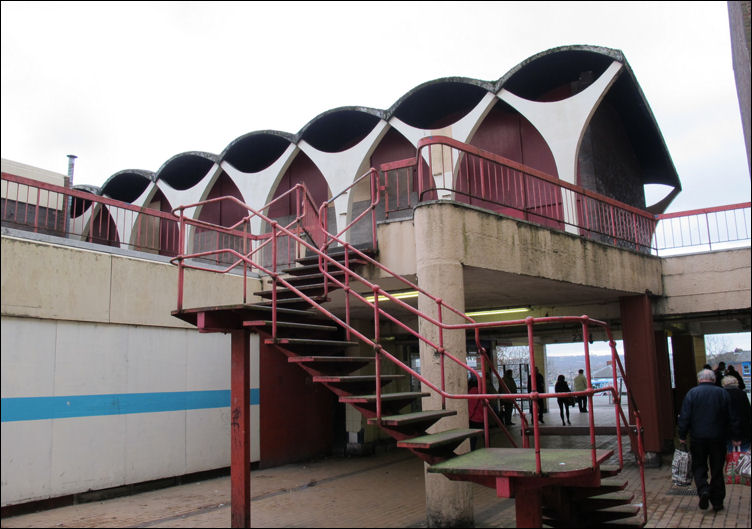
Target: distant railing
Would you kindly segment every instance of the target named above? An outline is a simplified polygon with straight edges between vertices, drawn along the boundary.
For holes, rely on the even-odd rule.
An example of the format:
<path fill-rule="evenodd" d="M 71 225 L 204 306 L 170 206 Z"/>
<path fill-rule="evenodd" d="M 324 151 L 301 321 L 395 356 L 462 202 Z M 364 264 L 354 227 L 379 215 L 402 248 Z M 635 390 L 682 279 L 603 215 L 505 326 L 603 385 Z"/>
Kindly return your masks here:
<path fill-rule="evenodd" d="M 717 249 L 725 249 L 742 246 L 749 246 L 751 233 L 750 224 L 750 202 L 657 215 L 657 223 L 652 246 L 657 255 L 667 255 L 680 253 L 710 251 Z"/>
<path fill-rule="evenodd" d="M 487 159 L 488 153 L 439 137 L 421 140 L 422 171 L 413 158 L 383 164 L 378 172 L 371 168 L 337 196 L 322 204 L 321 219 L 327 219 L 326 211 L 337 197 L 365 182 L 369 185 L 369 204 L 339 235 L 358 226 L 367 239 L 352 242 L 376 246 L 376 207 L 382 207 L 386 218 L 411 210 L 420 201 L 447 197 L 560 230 L 578 233 L 585 237 L 655 255 L 664 256 L 749 246 L 752 232 L 750 225 L 750 202 L 652 216 L 646 212 L 564 183 L 525 167 L 501 164 L 501 157 Z M 126 248 L 171 257 L 178 253 L 178 221 L 168 212 L 139 207 L 109 198 L 9 174 L 3 172 L 0 218 L 3 226 L 115 247 Z M 191 243 L 195 251 L 232 247 L 244 254 L 247 244 L 242 233 L 195 226 Z M 293 263 L 300 249 L 290 240 L 279 239 L 280 262 Z M 449 173 L 441 165 L 455 167 L 459 191 L 444 187 Z M 214 264 L 223 265 L 232 261 L 229 256 L 213 254 Z M 334 242 L 330 238 L 313 241 L 317 247 Z M 326 231 L 311 229 L 310 233 L 327 238 Z M 572 213 L 565 215 L 567 203 Z"/>
<path fill-rule="evenodd" d="M 134 206 L 123 202 L 81 191 L 4 173 L 2 173 L 2 190 L 0 202 L 0 218 L 3 226 L 110 246 L 137 250 L 172 257 L 178 253 L 178 220 L 168 212 Z M 217 245 L 226 245 L 228 241 L 217 241 Z"/>

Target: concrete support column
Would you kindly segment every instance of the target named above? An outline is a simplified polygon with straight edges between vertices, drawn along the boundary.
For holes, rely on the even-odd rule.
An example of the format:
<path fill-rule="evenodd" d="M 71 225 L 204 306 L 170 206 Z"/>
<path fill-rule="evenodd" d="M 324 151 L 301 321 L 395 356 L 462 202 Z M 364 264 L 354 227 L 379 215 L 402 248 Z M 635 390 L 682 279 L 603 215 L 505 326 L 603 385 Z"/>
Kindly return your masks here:
<path fill-rule="evenodd" d="M 674 417 L 675 421 L 681 407 L 684 397 L 690 389 L 696 385 L 697 381 L 696 374 L 705 362 L 704 339 L 702 342 L 702 358 L 698 359 L 703 363 L 697 364 L 698 358 L 695 346 L 697 341 L 695 337 L 688 334 L 673 334 L 671 339 L 672 343 L 672 348 L 675 386 Z"/>
<path fill-rule="evenodd" d="M 416 208 L 414 216 L 418 284 L 422 289 L 460 311 L 464 311 L 464 292 L 463 269 L 460 258 L 463 250 L 463 239 L 461 235 L 461 226 L 453 225 L 442 214 L 448 206 L 436 204 Z M 472 488 L 471 483 L 452 481 L 440 474 L 425 473 L 427 527 L 474 527 Z M 441 357 L 434 348 L 420 341 L 421 374 L 441 388 Z M 430 431 L 438 431 L 454 428 L 466 428 L 468 424 L 468 405 L 465 399 L 446 399 L 446 408 L 458 411 L 456 415 L 442 419 Z M 467 392 L 467 371 L 447 359 L 444 364 L 445 380 L 445 391 L 454 394 Z M 453 331 L 443 331 L 443 348 L 464 362 L 466 357 L 466 345 L 465 330 Z M 419 332 L 434 344 L 440 345 L 439 329 L 434 325 L 425 321 L 419 321 Z M 438 320 L 437 303 L 422 294 L 418 300 L 418 309 Z M 431 396 L 422 399 L 423 410 L 442 409 L 442 397 L 424 385 L 422 391 L 431 391 Z M 463 323 L 461 318 L 442 308 L 441 318 L 444 323 Z M 466 440 L 464 448 L 468 448 Z"/>
<path fill-rule="evenodd" d="M 643 422 L 645 449 L 647 453 L 646 464 L 660 466 L 659 454 L 664 448 L 663 439 L 673 437 L 673 432 L 664 432 L 666 414 L 671 414 L 671 402 L 661 398 L 661 385 L 670 384 L 670 379 L 666 379 L 665 375 L 659 367 L 657 356 L 651 304 L 647 294 L 620 298 L 620 304 L 626 374 Z M 633 407 L 630 401 L 630 417 L 633 412 Z"/>
<path fill-rule="evenodd" d="M 545 344 L 534 343 L 534 355 L 535 365 L 543 376 L 544 381 L 547 381 L 546 356 L 546 351 Z M 542 399 L 538 402 L 544 412 L 548 412 L 548 399 Z M 538 388 L 538 393 L 543 393 L 548 391 L 548 383 L 546 382 L 544 388 Z M 531 377 L 534 375 L 531 372 Z M 532 391 L 529 388 L 528 391 Z"/>
<path fill-rule="evenodd" d="M 664 330 L 654 332 L 656 352 L 656 365 L 659 384 L 657 389 L 660 401 L 667 404 L 658 408 L 662 437 L 662 452 L 670 452 L 674 449 L 673 442 L 673 436 L 675 423 L 672 404 L 674 399 L 671 382 L 671 373 L 668 350 L 668 337 Z"/>
<path fill-rule="evenodd" d="M 692 336 L 692 340 L 694 353 L 695 363 L 695 375 L 707 362 L 707 356 L 705 343 L 705 339 L 704 334 L 700 336 Z M 696 378 L 695 376 L 694 382 L 696 382 Z"/>

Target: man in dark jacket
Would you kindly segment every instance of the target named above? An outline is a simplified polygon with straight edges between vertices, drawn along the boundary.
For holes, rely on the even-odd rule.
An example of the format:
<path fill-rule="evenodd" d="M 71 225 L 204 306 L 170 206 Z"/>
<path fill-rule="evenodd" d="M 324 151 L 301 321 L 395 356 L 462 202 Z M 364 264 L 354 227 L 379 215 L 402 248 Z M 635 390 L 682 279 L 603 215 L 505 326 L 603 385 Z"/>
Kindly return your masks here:
<path fill-rule="evenodd" d="M 739 418 L 732 406 L 728 392 L 715 385 L 715 372 L 703 368 L 697 375 L 698 384 L 687 393 L 683 401 L 678 423 L 678 434 L 680 443 L 684 444 L 689 433 L 693 475 L 699 498 L 699 509 L 707 509 L 710 501 L 715 511 L 722 510 L 726 492 L 724 470 L 727 437 L 730 430 L 733 445 L 740 446 L 740 427 Z M 710 482 L 708 485 L 708 463 L 710 467 Z"/>

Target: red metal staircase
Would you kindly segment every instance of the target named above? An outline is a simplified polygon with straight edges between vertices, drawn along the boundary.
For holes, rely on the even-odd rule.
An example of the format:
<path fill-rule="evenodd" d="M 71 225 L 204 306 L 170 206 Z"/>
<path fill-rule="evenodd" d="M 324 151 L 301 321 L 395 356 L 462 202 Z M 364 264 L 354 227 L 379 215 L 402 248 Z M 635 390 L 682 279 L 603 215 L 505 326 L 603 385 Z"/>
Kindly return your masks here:
<path fill-rule="evenodd" d="M 493 418 L 488 400 L 505 396 L 486 393 L 486 377 L 481 375 L 481 394 L 448 394 L 443 381 L 428 381 L 381 346 L 378 322 L 384 318 L 396 321 L 379 302 L 381 295 L 443 328 L 473 332 L 477 340 L 481 328 L 502 325 L 527 325 L 532 345 L 532 326 L 564 318 L 545 318 L 481 325 L 466 317 L 463 325 L 445 325 L 424 315 L 357 274 L 364 265 L 385 268 L 372 257 L 376 253 L 356 249 L 311 221 L 307 194 L 300 184 L 291 190 L 302 209 L 296 221 L 284 227 L 247 206 L 249 217 L 258 216 L 272 227 L 271 234 L 254 236 L 245 231 L 242 236 L 251 242 L 242 252 L 232 248 L 186 254 L 185 250 L 186 225 L 210 226 L 186 219 L 181 212 L 198 204 L 178 208 L 181 219 L 181 254 L 172 261 L 179 265 L 179 303 L 173 315 L 198 327 L 203 332 L 244 329 L 258 333 L 264 341 L 312 376 L 313 382 L 323 384 L 335 394 L 341 403 L 347 403 L 396 440 L 398 446 L 408 449 L 430 465 L 428 472 L 442 473 L 449 479 L 475 482 L 495 489 L 499 497 L 516 498 L 517 526 L 585 526 L 618 523 L 622 526 L 644 526 L 647 519 L 643 481 L 642 505 L 633 505 L 633 497 L 623 491 L 627 483 L 610 477 L 622 470 L 621 428 L 615 429 L 619 443 L 619 466 L 608 470 L 602 464 L 615 453 L 596 449 L 592 413 L 590 419 L 590 449 L 549 449 L 540 447 L 540 429 L 535 419 L 538 399 L 556 397 L 533 387 L 529 394 L 519 395 L 533 399 L 532 429 L 528 431 L 523 410 L 522 448 L 517 448 L 508 431 L 496 420 L 516 448 L 482 448 L 461 454 L 454 452 L 467 438 L 482 436 L 489 440 L 488 419 L 483 430 L 462 427 L 428 434 L 428 429 L 456 411 L 446 409 L 445 399 L 481 399 Z M 271 288 L 255 293 L 268 301 L 214 307 L 182 308 L 183 268 L 218 271 L 198 264 L 194 260 L 216 252 L 230 253 L 236 260 L 227 269 L 257 270 L 271 279 Z M 405 373 L 418 378 L 426 388 L 443 396 L 441 409 L 411 411 L 428 392 L 389 392 L 390 384 L 406 375 L 382 375 L 381 362 L 389 361 Z M 350 324 L 350 303 L 365 304 L 374 314 L 374 337 L 367 337 Z M 295 263 L 285 268 L 277 266 L 278 235 L 293 241 L 309 255 L 289 260 Z M 345 320 L 325 308 L 331 292 L 342 288 L 347 298 Z M 403 325 L 409 331 L 447 358 L 471 373 L 472 369 L 445 350 L 442 343 L 434 344 Z M 638 429 L 628 429 L 638 464 L 643 464 L 638 414 Z M 350 350 L 364 343 L 373 348 L 373 356 L 354 356 Z M 349 285 L 354 284 L 371 289 L 375 297 L 371 302 Z M 587 337 L 587 326 L 603 324 L 583 316 L 568 321 L 581 322 Z M 598 391 L 613 391 L 613 387 L 595 391 L 589 384 L 586 394 L 592 411 L 592 396 Z M 271 248 L 271 263 L 261 258 L 263 247 Z M 458 312 L 432 297 L 439 305 L 439 310 Z M 526 432 L 533 432 L 535 447 L 530 448 Z M 421 290 L 402 277 L 392 276 L 414 289 Z M 215 227 L 238 234 L 237 225 L 230 228 Z M 535 367 L 531 348 L 531 371 Z M 482 372 L 488 368 L 483 360 Z M 362 370 L 372 374 L 357 374 Z"/>

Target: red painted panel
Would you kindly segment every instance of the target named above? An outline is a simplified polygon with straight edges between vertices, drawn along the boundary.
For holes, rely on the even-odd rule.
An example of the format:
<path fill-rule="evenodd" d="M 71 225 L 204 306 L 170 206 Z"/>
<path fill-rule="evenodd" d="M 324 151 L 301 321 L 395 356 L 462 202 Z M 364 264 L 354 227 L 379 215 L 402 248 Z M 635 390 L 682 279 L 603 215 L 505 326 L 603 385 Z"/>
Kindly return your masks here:
<path fill-rule="evenodd" d="M 560 191 L 554 186 L 537 182 L 498 168 L 482 168 L 477 161 L 461 161 L 456 186 L 457 190 L 473 196 L 458 195 L 457 200 L 480 206 L 513 217 L 521 218 L 560 229 L 561 223 L 550 219 L 559 219 L 562 215 Z M 540 134 L 524 117 L 500 100 L 494 106 L 482 122 L 470 143 L 484 150 L 497 154 L 557 177 L 554 160 L 550 150 Z M 481 194 L 490 201 L 481 201 L 474 197 Z"/>
<path fill-rule="evenodd" d="M 381 140 L 371 156 L 371 167 L 378 168 L 381 164 L 404 159 L 416 156 L 416 148 L 401 134 L 395 128 L 391 128 Z"/>
<path fill-rule="evenodd" d="M 334 410 L 338 404 L 333 394 L 323 386 L 312 383 L 310 376 L 297 366 L 289 363 L 284 355 L 273 347 L 262 343 L 260 349 L 260 467 L 267 467 L 284 464 L 331 453 L 334 437 Z"/>
<path fill-rule="evenodd" d="M 202 210 L 199 219 L 224 226 L 231 226 L 245 216 L 247 212 L 244 208 L 233 202 L 223 201 L 206 205 Z M 208 195 L 207 199 L 212 199 L 227 196 L 231 196 L 243 200 L 242 196 L 239 190 L 226 173 L 222 172 L 215 182 L 211 190 Z"/>
<path fill-rule="evenodd" d="M 416 148 L 400 132 L 391 127 L 376 147 L 371 157 L 370 163 L 373 168 L 379 169 L 380 165 L 386 163 L 416 157 Z M 427 182 L 422 187 L 417 185 L 418 171 L 416 170 L 413 175 L 413 180 L 410 184 L 410 190 L 425 189 L 433 187 L 433 183 Z M 423 200 L 432 200 L 436 199 L 437 195 L 435 191 L 430 191 L 424 195 Z M 429 175 L 428 166 L 423 159 L 424 174 Z M 391 200 L 394 202 L 397 198 L 392 195 Z M 392 188 L 388 192 L 393 192 Z"/>
<path fill-rule="evenodd" d="M 283 194 L 299 183 L 303 183 L 307 188 L 317 207 L 329 198 L 329 191 L 327 183 L 322 173 L 309 157 L 304 152 L 298 152 L 295 159 L 281 179 L 274 193 L 275 198 Z M 268 215 L 274 219 L 286 217 L 295 213 L 294 199 L 291 194 L 287 198 L 275 203 L 270 209 Z"/>

